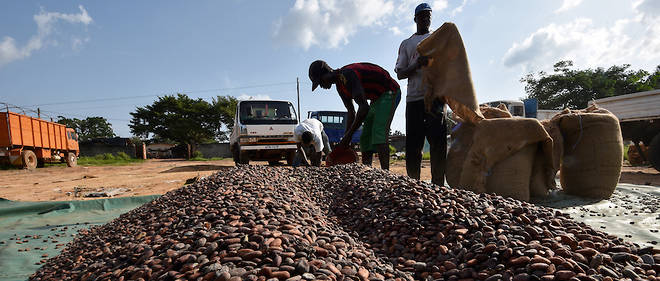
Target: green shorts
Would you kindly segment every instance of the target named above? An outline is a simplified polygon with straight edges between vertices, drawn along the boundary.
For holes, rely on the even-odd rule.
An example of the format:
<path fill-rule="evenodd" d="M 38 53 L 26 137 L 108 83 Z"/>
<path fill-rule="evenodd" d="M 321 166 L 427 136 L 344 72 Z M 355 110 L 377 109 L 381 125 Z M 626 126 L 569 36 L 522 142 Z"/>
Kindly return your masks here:
<path fill-rule="evenodd" d="M 393 116 L 401 98 L 401 93 L 399 89 L 396 92 L 390 91 L 384 93 L 377 99 L 372 102 L 368 113 L 363 124 L 362 133 L 360 139 L 360 150 L 363 152 L 377 152 L 377 145 L 387 143 L 387 138 Z"/>

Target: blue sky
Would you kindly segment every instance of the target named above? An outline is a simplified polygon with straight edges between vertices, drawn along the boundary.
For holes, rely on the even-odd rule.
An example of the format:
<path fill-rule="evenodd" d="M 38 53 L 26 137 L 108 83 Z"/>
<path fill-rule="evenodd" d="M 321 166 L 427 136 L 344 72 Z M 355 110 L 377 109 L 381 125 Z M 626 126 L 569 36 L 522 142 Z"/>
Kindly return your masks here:
<path fill-rule="evenodd" d="M 74 117 L 101 116 L 107 118 L 118 135 L 126 137 L 132 135 L 127 125 L 134 107 L 150 104 L 159 96 L 181 92 L 193 97 L 209 99 L 218 95 L 296 100 L 296 76 L 301 80 L 301 110 L 304 116 L 311 110 L 342 110 L 343 106 L 334 89 L 312 91 L 306 70 L 313 60 L 324 59 L 334 68 L 354 62 L 367 61 L 380 65 L 395 75 L 393 71 L 399 44 L 414 32 L 413 9 L 420 1 L 369 0 L 227 1 L 8 1 L 0 3 L 0 102 L 35 110 L 38 106 L 46 115 Z M 432 30 L 447 20 L 456 23 L 466 46 L 478 100 L 482 102 L 501 99 L 519 99 L 525 95 L 520 78 L 531 71 L 548 70 L 560 59 L 573 59 L 577 68 L 608 67 L 615 64 L 631 64 L 633 69 L 653 70 L 660 62 L 660 0 L 561 0 L 552 1 L 436 0 L 428 2 L 433 6 Z M 405 102 L 398 107 L 392 126 L 394 130 L 405 130 Z M 399 81 L 405 94 L 406 81 Z"/>

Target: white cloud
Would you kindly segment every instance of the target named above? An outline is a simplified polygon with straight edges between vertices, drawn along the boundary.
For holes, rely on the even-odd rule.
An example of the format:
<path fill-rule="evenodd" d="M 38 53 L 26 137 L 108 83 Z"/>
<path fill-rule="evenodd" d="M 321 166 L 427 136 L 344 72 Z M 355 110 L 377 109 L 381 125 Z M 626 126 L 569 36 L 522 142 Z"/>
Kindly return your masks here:
<path fill-rule="evenodd" d="M 576 7 L 581 4 L 581 2 L 584 0 L 564 0 L 562 6 L 554 12 L 557 13 L 559 13 L 564 12 L 571 9 Z"/>
<path fill-rule="evenodd" d="M 243 94 L 237 97 L 238 100 L 272 100 L 272 98 L 268 95 L 256 94 L 258 95 L 251 95 Z"/>
<path fill-rule="evenodd" d="M 457 7 L 452 10 L 451 15 L 453 17 L 458 14 L 462 12 L 467 3 L 467 0 L 463 0 L 463 2 Z"/>
<path fill-rule="evenodd" d="M 640 14 L 647 19 L 657 19 L 660 15 L 660 1 L 655 0 L 641 0 L 633 4 L 634 9 Z"/>
<path fill-rule="evenodd" d="M 398 27 L 394 26 L 395 27 L 390 27 L 389 29 L 394 35 L 398 35 L 402 34 L 402 32 Z"/>
<path fill-rule="evenodd" d="M 286 16 L 276 21 L 273 36 L 277 41 L 300 46 L 307 50 L 315 44 L 323 48 L 335 48 L 348 43 L 350 37 L 356 33 L 359 28 L 383 24 L 384 18 L 392 13 L 394 9 L 393 1 L 381 0 L 325 0 L 321 1 L 315 0 L 297 0 Z"/>
<path fill-rule="evenodd" d="M 73 37 L 72 40 L 72 49 L 76 51 L 79 51 L 85 43 L 89 42 L 90 40 L 90 38 L 89 37 L 81 38 L 77 37 Z"/>
<path fill-rule="evenodd" d="M 550 68 L 554 63 L 560 60 L 572 60 L 578 65 L 590 67 L 608 66 L 636 62 L 650 62 L 660 60 L 660 9 L 657 1 L 650 1 L 646 0 L 636 4 L 634 8 L 642 10 L 636 10 L 637 14 L 631 18 L 618 20 L 611 26 L 600 27 L 596 26 L 591 19 L 581 18 L 566 24 L 551 24 L 541 28 L 531 34 L 521 42 L 515 42 L 504 55 L 503 60 L 504 65 L 511 67 L 516 66 L 522 66 L 526 71 L 530 71 Z"/>
<path fill-rule="evenodd" d="M 62 21 L 74 24 L 78 24 L 89 25 L 93 20 L 89 15 L 84 7 L 81 5 L 78 7 L 81 13 L 73 14 L 65 14 L 57 12 L 48 12 L 41 9 L 39 14 L 34 15 L 33 19 L 37 24 L 37 34 L 32 36 L 28 41 L 26 45 L 21 47 L 17 46 L 16 41 L 11 37 L 5 36 L 0 43 L 0 67 L 11 62 L 29 57 L 35 51 L 42 49 L 48 41 L 49 36 L 54 32 L 57 21 Z M 89 41 L 89 38 L 82 39 L 75 37 L 72 40 L 72 48 L 79 49 L 82 43 Z M 52 41 L 51 44 L 56 45 L 57 41 Z"/>
<path fill-rule="evenodd" d="M 448 6 L 448 1 L 446 0 L 436 0 L 438 1 L 434 1 L 431 6 L 432 6 L 433 11 L 441 11 L 447 8 Z"/>

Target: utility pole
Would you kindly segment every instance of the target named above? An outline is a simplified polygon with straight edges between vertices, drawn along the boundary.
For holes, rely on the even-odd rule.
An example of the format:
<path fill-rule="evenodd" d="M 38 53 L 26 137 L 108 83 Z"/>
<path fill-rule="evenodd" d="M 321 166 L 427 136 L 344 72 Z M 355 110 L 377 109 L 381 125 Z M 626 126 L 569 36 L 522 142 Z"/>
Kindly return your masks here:
<path fill-rule="evenodd" d="M 299 79 L 297 76 L 296 80 L 297 86 L 297 98 L 298 116 L 298 120 L 300 123 L 301 119 L 301 114 L 302 114 L 300 110 L 300 92 Z"/>

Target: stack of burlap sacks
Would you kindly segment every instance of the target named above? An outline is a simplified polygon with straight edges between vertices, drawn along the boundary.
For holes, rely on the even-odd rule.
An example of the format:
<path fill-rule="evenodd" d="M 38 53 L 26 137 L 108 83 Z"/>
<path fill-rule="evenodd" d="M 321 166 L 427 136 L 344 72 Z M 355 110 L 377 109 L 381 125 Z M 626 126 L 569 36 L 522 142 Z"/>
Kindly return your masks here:
<path fill-rule="evenodd" d="M 432 58 L 424 74 L 424 81 L 428 90 L 425 96 L 425 104 L 432 104 L 433 99 L 442 99 L 450 106 L 459 124 L 451 131 L 451 143 L 447 157 L 446 179 L 451 187 L 465 189 L 480 193 L 487 192 L 526 201 L 533 197 L 543 197 L 556 187 L 555 178 L 559 170 L 561 186 L 566 193 L 585 197 L 604 198 L 610 197 L 618 183 L 623 159 L 623 145 L 618 119 L 606 110 L 593 107 L 577 111 L 565 110 L 551 119 L 541 121 L 530 118 L 513 118 L 505 107 L 479 107 L 477 103 L 466 53 L 460 34 L 453 23 L 445 23 L 429 37 L 421 42 L 417 48 L 420 54 Z"/>

